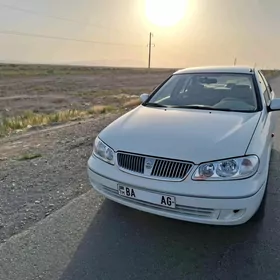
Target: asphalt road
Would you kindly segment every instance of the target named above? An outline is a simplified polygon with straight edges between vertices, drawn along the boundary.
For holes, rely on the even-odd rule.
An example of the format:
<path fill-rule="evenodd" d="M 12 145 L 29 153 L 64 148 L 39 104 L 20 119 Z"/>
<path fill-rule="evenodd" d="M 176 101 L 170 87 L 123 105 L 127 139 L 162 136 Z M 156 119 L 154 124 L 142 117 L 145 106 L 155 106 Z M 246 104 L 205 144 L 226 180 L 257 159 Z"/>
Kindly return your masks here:
<path fill-rule="evenodd" d="M 280 124 L 276 132 L 274 149 L 272 155 L 270 171 L 268 200 L 266 207 L 266 216 L 263 222 L 255 225 L 250 223 L 236 227 L 222 227 L 202 225 L 173 220 L 148 214 L 121 206 L 104 199 L 92 191 L 76 199 L 65 207 L 45 219 L 29 230 L 13 237 L 0 247 L 0 279 L 29 279 L 91 280 L 138 279 L 166 280 L 179 279 L 255 279 L 280 279 L 280 132 Z M 271 83 L 276 93 L 280 98 L 280 76 Z"/>

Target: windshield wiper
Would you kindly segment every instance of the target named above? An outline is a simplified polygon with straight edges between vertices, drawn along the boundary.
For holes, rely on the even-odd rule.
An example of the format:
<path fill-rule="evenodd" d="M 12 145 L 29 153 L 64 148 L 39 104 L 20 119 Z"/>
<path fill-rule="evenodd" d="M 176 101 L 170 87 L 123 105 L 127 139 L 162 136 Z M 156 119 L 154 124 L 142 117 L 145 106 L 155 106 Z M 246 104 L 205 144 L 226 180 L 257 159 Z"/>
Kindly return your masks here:
<path fill-rule="evenodd" d="M 157 103 L 146 103 L 142 105 L 146 106 L 157 107 L 162 107 L 166 108 L 167 106 Z"/>
<path fill-rule="evenodd" d="M 178 105 L 179 106 L 175 105 L 177 106 L 169 106 L 173 108 L 177 108 L 194 109 L 209 110 L 216 111 L 220 111 L 237 112 L 241 112 L 239 111 L 227 108 L 216 108 L 211 106 L 195 105 L 180 105 L 182 106 Z"/>
<path fill-rule="evenodd" d="M 195 105 L 172 105 L 168 106 L 157 103 L 147 103 L 142 105 L 147 106 L 153 107 L 170 108 L 174 108 L 191 109 L 208 110 L 215 111 L 219 111 L 236 112 L 247 112 L 249 111 L 240 110 L 236 110 L 228 108 L 216 108 L 211 106 Z"/>
<path fill-rule="evenodd" d="M 169 107 L 176 108 L 182 108 L 189 109 L 187 108 L 191 109 L 195 109 L 210 110 L 214 110 L 216 109 L 210 106 L 196 105 L 174 105 L 176 106 L 171 106 Z"/>

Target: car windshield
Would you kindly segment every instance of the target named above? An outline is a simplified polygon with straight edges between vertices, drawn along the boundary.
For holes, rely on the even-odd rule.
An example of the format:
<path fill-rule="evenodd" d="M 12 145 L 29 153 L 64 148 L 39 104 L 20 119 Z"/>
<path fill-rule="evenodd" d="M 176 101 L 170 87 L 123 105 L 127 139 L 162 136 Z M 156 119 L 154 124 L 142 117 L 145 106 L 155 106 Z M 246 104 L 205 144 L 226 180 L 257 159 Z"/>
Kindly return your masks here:
<path fill-rule="evenodd" d="M 196 109 L 206 109 L 228 111 L 253 112 L 257 110 L 257 100 L 252 77 L 254 77 L 250 74 L 211 73 L 205 74 L 187 73 L 189 74 L 176 74 L 172 76 L 167 81 L 147 102 L 142 105 L 146 106 L 165 107 L 187 108 Z"/>

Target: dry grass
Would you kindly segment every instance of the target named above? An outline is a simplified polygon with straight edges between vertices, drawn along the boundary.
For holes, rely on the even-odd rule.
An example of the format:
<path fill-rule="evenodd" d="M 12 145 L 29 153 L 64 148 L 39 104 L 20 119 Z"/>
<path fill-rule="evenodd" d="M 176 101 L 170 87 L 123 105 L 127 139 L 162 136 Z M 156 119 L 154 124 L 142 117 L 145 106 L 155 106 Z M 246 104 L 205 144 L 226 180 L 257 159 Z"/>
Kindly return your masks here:
<path fill-rule="evenodd" d="M 29 111 L 25 112 L 23 115 L 19 116 L 4 118 L 0 123 L 0 138 L 12 132 L 17 130 L 21 130 L 32 127 L 47 125 L 58 123 L 64 123 L 68 121 L 75 120 L 87 117 L 93 115 L 105 114 L 116 110 L 116 108 L 112 106 L 101 105 L 99 106 L 94 106 L 87 110 L 70 110 L 62 111 L 50 114 L 42 114 L 36 113 Z"/>
<path fill-rule="evenodd" d="M 85 66 L 57 65 L 23 64 L 0 64 L 0 77 L 6 77 L 29 76 L 45 76 L 64 75 L 87 74 L 91 75 L 100 74 L 109 74 L 136 73 L 140 74 L 147 73 L 160 73 L 167 72 L 171 74 L 179 69 L 176 68 L 165 68 L 167 69 L 154 68 L 149 70 L 145 68 L 116 67 L 103 67 Z M 275 69 L 271 69 L 267 70 L 262 70 L 269 75 L 279 74 L 279 70 Z"/>
<path fill-rule="evenodd" d="M 47 65 L 25 64 L 0 64 L 0 77 L 6 77 L 29 76 L 45 76 L 64 75 L 83 74 L 90 75 L 101 74 L 124 73 L 151 73 L 173 72 L 178 69 L 151 69 L 149 70 L 145 68 L 115 67 L 98 67 L 82 66 L 60 65 Z"/>
<path fill-rule="evenodd" d="M 124 103 L 124 108 L 133 108 L 141 104 L 141 102 L 139 98 L 134 98 L 136 99 L 132 99 Z"/>
<path fill-rule="evenodd" d="M 108 105 L 98 105 L 91 107 L 87 112 L 90 114 L 105 114 L 116 110 L 116 108 L 112 106 Z"/>
<path fill-rule="evenodd" d="M 99 97 L 114 96 L 118 97 L 117 96 L 123 97 L 121 96 L 139 95 L 143 93 L 148 93 L 152 91 L 152 86 L 151 88 L 147 88 L 131 89 L 119 88 L 121 89 L 101 90 L 103 89 L 97 90 L 93 90 L 82 92 L 77 92 L 73 94 L 80 97 Z"/>

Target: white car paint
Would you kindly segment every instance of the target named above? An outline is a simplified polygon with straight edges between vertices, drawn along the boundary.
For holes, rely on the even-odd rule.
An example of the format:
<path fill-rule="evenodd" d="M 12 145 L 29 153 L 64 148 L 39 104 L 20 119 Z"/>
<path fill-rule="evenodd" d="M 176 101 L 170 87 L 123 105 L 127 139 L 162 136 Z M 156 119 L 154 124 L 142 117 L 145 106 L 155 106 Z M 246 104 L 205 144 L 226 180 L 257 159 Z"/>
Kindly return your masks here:
<path fill-rule="evenodd" d="M 114 165 L 102 160 L 94 154 L 88 160 L 88 173 L 91 184 L 98 192 L 110 199 L 122 204 L 136 209 L 171 218 L 194 222 L 222 225 L 235 225 L 245 223 L 255 214 L 264 198 L 267 182 L 270 156 L 276 119 L 275 115 L 269 109 L 261 92 L 263 82 L 257 74 L 259 70 L 246 67 L 206 67 L 202 68 L 189 68 L 175 72 L 174 75 L 185 73 L 245 73 L 254 75 L 258 84 L 263 110 L 250 113 L 192 109 L 164 108 L 145 107 L 141 105 L 113 122 L 100 133 L 98 137 L 109 147 L 114 151 Z M 177 181 L 148 177 L 119 168 L 116 153 L 120 151 L 155 158 L 160 158 L 193 163 L 187 177 Z M 199 165 L 205 162 L 244 156 L 245 155 L 257 155 L 259 159 L 258 171 L 248 178 L 235 180 L 230 179 L 214 181 L 202 180 L 194 180 L 193 176 Z M 151 198 L 156 199 L 157 194 L 170 196 L 176 203 L 176 207 L 163 207 L 149 202 L 149 193 Z M 119 186 L 130 187 L 139 192 L 142 200 L 121 196 L 118 190 Z M 270 105 L 271 110 L 280 110 L 280 103 L 278 99 L 273 99 Z M 142 96 L 142 101 L 148 96 Z M 274 98 L 273 90 L 270 95 Z"/>
<path fill-rule="evenodd" d="M 135 153 L 147 155 L 157 155 L 158 157 L 180 159 L 180 160 L 191 159 L 192 162 L 197 163 L 243 155 L 247 147 L 251 137 L 261 116 L 261 111 L 253 114 L 231 112 L 215 111 L 194 110 L 154 108 L 140 106 L 117 120 L 108 126 L 108 129 L 103 130 L 99 136 L 105 143 L 109 143 L 115 150 L 128 151 L 132 151 Z M 135 145 L 139 140 L 141 138 L 141 145 Z M 121 133 L 116 133 L 116 131 L 121 131 Z M 172 150 L 170 148 L 172 142 Z"/>

